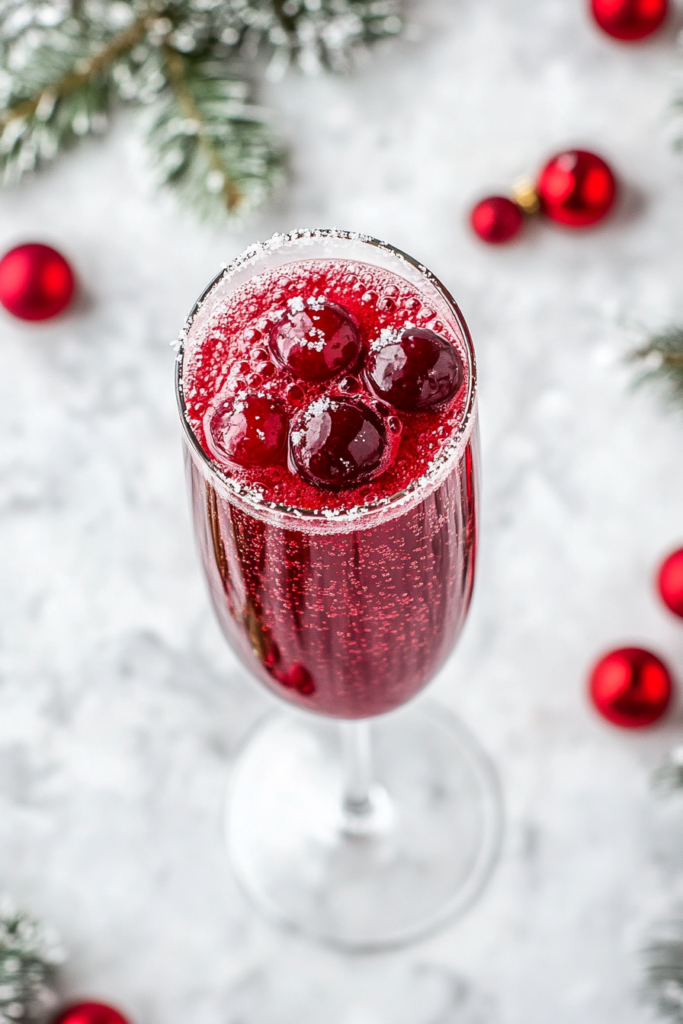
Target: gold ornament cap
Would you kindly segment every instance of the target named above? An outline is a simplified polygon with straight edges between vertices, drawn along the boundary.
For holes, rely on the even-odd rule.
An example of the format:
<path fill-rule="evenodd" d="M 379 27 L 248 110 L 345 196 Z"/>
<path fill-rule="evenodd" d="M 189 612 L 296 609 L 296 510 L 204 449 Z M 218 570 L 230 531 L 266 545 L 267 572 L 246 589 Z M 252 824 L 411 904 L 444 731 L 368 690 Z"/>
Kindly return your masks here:
<path fill-rule="evenodd" d="M 517 179 L 513 184 L 511 196 L 512 200 L 516 203 L 525 214 L 531 216 L 539 212 L 540 208 L 540 201 L 535 183 L 529 176 L 524 176 Z"/>

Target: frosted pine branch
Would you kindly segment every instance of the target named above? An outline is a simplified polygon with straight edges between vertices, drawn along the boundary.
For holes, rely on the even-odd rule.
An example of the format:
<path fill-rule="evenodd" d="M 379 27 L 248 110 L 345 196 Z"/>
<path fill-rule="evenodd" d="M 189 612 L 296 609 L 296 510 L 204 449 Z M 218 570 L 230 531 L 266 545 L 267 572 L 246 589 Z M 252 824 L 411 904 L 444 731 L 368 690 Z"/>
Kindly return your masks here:
<path fill-rule="evenodd" d="M 182 203 L 191 207 L 205 220 L 221 219 L 226 213 L 243 215 L 260 204 L 281 174 L 281 160 L 271 140 L 264 111 L 251 103 L 248 88 L 242 81 L 226 76 L 224 67 L 219 61 L 183 55 L 167 46 L 164 51 L 169 85 L 159 97 L 148 137 L 150 156 L 160 183 L 174 186 Z"/>
<path fill-rule="evenodd" d="M 9 900 L 0 900 L 0 1024 L 37 1024 L 54 1004 L 54 995 L 49 983 L 55 966 L 63 961 L 63 953 L 55 935 L 27 915 L 14 909 Z"/>
<path fill-rule="evenodd" d="M 679 746 L 672 750 L 665 761 L 653 774 L 653 784 L 656 789 L 665 793 L 670 793 L 676 790 L 683 788 L 683 747 Z"/>
<path fill-rule="evenodd" d="M 268 67 L 268 74 L 278 76 L 291 64 L 308 73 L 348 68 L 355 50 L 398 35 L 402 28 L 396 0 L 48 0 L 0 0 L 0 181 L 8 186 L 52 159 L 86 135 L 105 130 L 117 102 L 152 107 L 148 143 L 151 160 L 159 182 L 174 189 L 182 203 L 193 207 L 202 218 L 212 220 L 235 214 L 243 215 L 261 204 L 282 174 L 282 159 L 271 138 L 266 114 L 251 100 L 251 90 L 238 74 L 241 67 Z"/>
<path fill-rule="evenodd" d="M 673 405 L 683 403 L 683 327 L 670 327 L 651 337 L 647 343 L 631 354 L 631 360 L 640 364 L 640 372 L 637 378 L 637 383 L 651 382 L 659 384 Z"/>

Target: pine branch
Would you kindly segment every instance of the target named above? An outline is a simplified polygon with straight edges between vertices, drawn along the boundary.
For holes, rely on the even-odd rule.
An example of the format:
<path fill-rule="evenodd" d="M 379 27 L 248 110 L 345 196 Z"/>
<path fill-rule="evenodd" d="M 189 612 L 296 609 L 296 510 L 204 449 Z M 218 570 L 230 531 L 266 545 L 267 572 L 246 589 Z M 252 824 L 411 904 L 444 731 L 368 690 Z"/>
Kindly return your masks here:
<path fill-rule="evenodd" d="M 641 364 L 642 369 L 635 383 L 655 382 L 663 386 L 664 390 L 672 404 L 683 404 L 683 327 L 671 327 L 650 338 L 648 343 L 631 354 L 630 360 Z"/>
<path fill-rule="evenodd" d="M 55 105 L 61 100 L 88 85 L 125 52 L 129 50 L 142 39 L 150 27 L 152 20 L 148 14 L 136 19 L 131 25 L 108 42 L 100 51 L 90 58 L 83 58 L 77 61 L 77 70 L 71 70 L 39 92 L 8 107 L 0 113 L 0 125 L 5 126 L 18 119 L 25 119 L 35 115 L 41 105 Z M 45 55 L 38 51 L 42 57 Z"/>
<path fill-rule="evenodd" d="M 10 185 L 89 133 L 104 130 L 116 100 L 154 106 L 148 142 L 159 181 L 174 187 L 180 199 L 209 221 L 249 212 L 266 197 L 282 173 L 282 159 L 272 141 L 264 113 L 250 101 L 248 87 L 228 70 L 238 57 L 251 63 L 258 53 L 270 58 L 269 73 L 274 78 L 292 64 L 309 73 L 325 68 L 339 71 L 350 65 L 354 51 L 378 40 L 398 35 L 403 26 L 394 0 L 104 0 L 0 0 L 0 109 L 0 181 Z"/>
<path fill-rule="evenodd" d="M 236 45 L 251 55 L 260 48 L 270 55 L 269 77 L 278 78 L 291 63 L 307 74 L 316 74 L 322 70 L 343 71 L 352 65 L 354 52 L 380 40 L 398 37 L 404 28 L 397 0 L 268 0 L 229 0 L 216 11 L 220 27 L 220 37 L 224 42 Z"/>
<path fill-rule="evenodd" d="M 244 83 L 227 75 L 224 64 L 216 59 L 183 55 L 166 44 L 163 49 L 169 85 L 160 96 L 148 137 L 149 147 L 159 182 L 173 187 L 182 203 L 194 209 L 203 220 L 224 221 L 226 214 L 244 214 L 259 205 L 280 177 L 282 161 L 270 137 L 263 111 L 250 103 L 248 89 Z"/>
<path fill-rule="evenodd" d="M 672 749 L 665 761 L 653 774 L 652 779 L 653 787 L 663 793 L 671 793 L 683 787 L 683 745 Z"/>
<path fill-rule="evenodd" d="M 102 25 L 91 26 L 86 20 L 69 19 L 61 26 L 39 34 L 38 43 L 25 49 L 19 68 L 13 76 L 5 107 L 0 114 L 0 170 L 4 184 L 14 183 L 26 173 L 51 160 L 62 150 L 70 147 L 86 134 L 103 130 L 107 125 L 115 88 L 114 65 L 143 39 L 154 20 L 146 13 L 105 41 L 92 38 L 102 34 Z M 5 46 L 6 63 L 11 66 L 14 52 L 11 46 Z"/>
<path fill-rule="evenodd" d="M 646 963 L 645 970 L 645 990 L 648 1000 L 659 1012 L 664 1017 L 678 1024 L 683 1024 L 683 924 L 674 924 L 669 927 L 670 934 L 653 941 L 645 950 Z"/>
<path fill-rule="evenodd" d="M 54 1003 L 54 995 L 50 987 L 50 982 L 54 968 L 64 958 L 55 937 L 27 915 L 16 911 L 6 899 L 0 909 L 0 1024 L 36 1024 Z"/>

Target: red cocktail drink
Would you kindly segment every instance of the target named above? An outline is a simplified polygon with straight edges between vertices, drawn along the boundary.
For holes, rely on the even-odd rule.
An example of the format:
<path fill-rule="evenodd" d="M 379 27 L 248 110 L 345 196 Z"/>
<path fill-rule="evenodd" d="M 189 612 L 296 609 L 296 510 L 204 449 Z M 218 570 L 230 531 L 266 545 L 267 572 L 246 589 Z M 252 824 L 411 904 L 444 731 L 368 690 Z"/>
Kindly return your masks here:
<path fill-rule="evenodd" d="M 463 328 L 444 303 L 387 269 L 352 260 L 311 259 L 257 274 L 225 295 L 218 283 L 189 329 L 182 372 L 186 417 L 201 449 L 233 486 L 210 476 L 196 456 L 189 461 L 195 527 L 216 613 L 231 645 L 252 672 L 281 697 L 322 714 L 349 719 L 378 715 L 405 703 L 434 676 L 452 649 L 466 615 L 472 589 L 476 540 L 476 486 L 471 431 L 472 368 Z M 306 427 L 307 410 L 320 411 L 307 434 L 335 431 L 333 406 L 351 411 L 370 410 L 353 425 L 352 446 L 369 447 L 387 437 L 375 470 L 346 480 L 320 479 L 291 448 Z M 255 429 L 253 450 L 230 452 L 225 429 L 249 429 L 250 405 Z M 337 366 L 322 363 L 331 337 Z M 273 431 L 273 454 L 255 431 Z M 407 384 L 398 391 L 396 362 Z"/>
<path fill-rule="evenodd" d="M 474 739 L 442 708 L 435 715 L 419 703 L 396 715 L 383 715 L 407 703 L 439 670 L 456 642 L 469 606 L 474 576 L 478 471 L 474 358 L 466 326 L 447 290 L 421 265 L 392 247 L 363 236 L 333 230 L 292 232 L 246 251 L 212 283 L 187 322 L 178 359 L 177 386 L 195 528 L 213 603 L 225 636 L 243 664 L 276 695 L 319 716 L 279 713 L 258 728 L 236 762 L 225 827 L 232 863 L 247 892 L 266 913 L 346 949 L 375 949 L 406 942 L 468 906 L 488 876 L 498 849 L 500 812 L 495 775 Z"/>

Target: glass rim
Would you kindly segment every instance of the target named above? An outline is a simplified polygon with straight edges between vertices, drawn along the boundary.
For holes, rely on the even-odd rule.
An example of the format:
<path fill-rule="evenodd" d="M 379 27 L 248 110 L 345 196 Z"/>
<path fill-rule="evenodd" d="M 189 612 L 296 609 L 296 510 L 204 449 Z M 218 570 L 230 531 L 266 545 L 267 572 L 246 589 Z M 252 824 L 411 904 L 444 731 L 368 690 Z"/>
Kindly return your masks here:
<path fill-rule="evenodd" d="M 336 532 L 373 525 L 376 518 L 391 519 L 422 498 L 433 492 L 446 477 L 456 462 L 472 427 L 476 405 L 477 383 L 476 363 L 470 331 L 460 308 L 448 289 L 426 266 L 397 247 L 366 234 L 335 228 L 295 229 L 285 233 L 276 233 L 267 241 L 254 243 L 221 268 L 196 300 L 180 333 L 176 361 L 175 386 L 177 407 L 190 452 L 227 491 L 226 498 L 261 520 L 287 520 L 278 524 L 289 528 L 319 532 Z M 183 369 L 186 341 L 196 315 L 215 288 L 245 266 L 300 240 L 327 239 L 361 243 L 382 251 L 414 268 L 435 290 L 447 306 L 457 322 L 467 363 L 467 393 L 459 423 L 442 451 L 426 472 L 392 495 L 346 510 L 303 509 L 258 497 L 229 476 L 215 459 L 206 453 L 196 435 L 188 417 L 184 393 Z"/>

